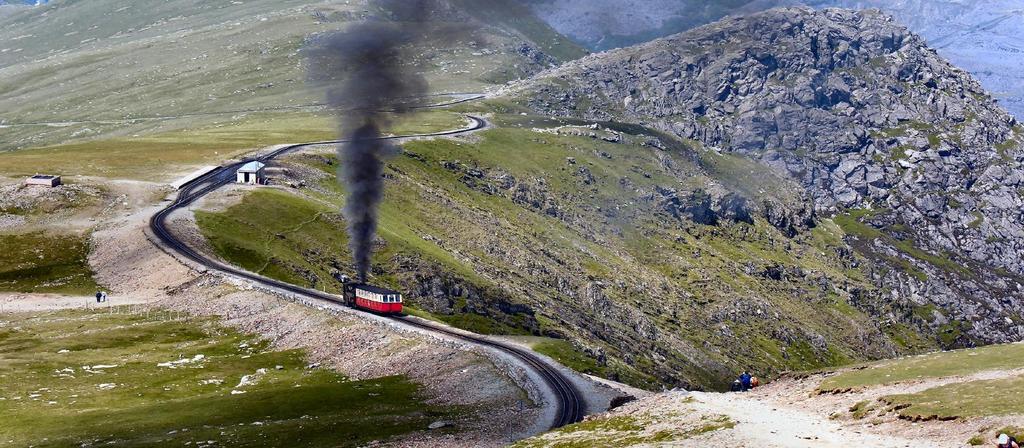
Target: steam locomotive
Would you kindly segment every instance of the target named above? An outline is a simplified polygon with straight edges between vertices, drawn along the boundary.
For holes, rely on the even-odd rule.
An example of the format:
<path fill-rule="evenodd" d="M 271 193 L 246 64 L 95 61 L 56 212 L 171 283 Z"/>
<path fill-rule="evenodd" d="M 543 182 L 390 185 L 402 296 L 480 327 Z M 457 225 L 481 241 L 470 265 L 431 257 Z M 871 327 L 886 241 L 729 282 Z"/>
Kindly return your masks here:
<path fill-rule="evenodd" d="M 399 292 L 367 284 L 345 281 L 343 291 L 345 301 L 349 306 L 383 314 L 397 314 L 402 312 L 402 297 Z"/>

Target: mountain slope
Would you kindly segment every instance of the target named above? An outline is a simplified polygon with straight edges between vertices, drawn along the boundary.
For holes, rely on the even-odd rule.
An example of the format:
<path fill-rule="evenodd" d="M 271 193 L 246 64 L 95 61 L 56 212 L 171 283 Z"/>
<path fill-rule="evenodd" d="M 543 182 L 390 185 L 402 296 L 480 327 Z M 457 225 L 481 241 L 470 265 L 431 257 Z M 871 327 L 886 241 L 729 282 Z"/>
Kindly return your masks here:
<path fill-rule="evenodd" d="M 889 306 L 883 294 L 871 287 L 866 262 L 842 243 L 843 230 L 827 220 L 814 230 L 806 228 L 808 211 L 788 194 L 799 187 L 782 179 L 765 179 L 772 191 L 747 201 L 724 183 L 754 166 L 743 159 L 690 148 L 654 131 L 630 126 L 613 131 L 589 122 L 562 122 L 510 113 L 495 103 L 494 128 L 471 138 L 413 142 L 387 164 L 387 190 L 370 281 L 402 290 L 410 308 L 464 328 L 491 333 L 547 336 L 570 340 L 575 349 L 552 354 L 588 372 L 651 388 L 673 385 L 701 388 L 724 388 L 736 369 L 750 367 L 766 373 L 891 356 L 936 346 L 917 335 L 924 331 L 901 324 L 876 322 L 853 304 L 868 305 L 900 315 L 912 315 L 912 309 Z M 270 225 L 259 210 L 270 209 L 276 217 L 300 205 L 269 194 L 252 194 L 238 208 L 198 214 L 200 228 L 218 255 L 230 262 L 318 289 L 337 290 L 336 274 L 353 271 L 340 225 L 291 227 Z M 271 181 L 294 186 L 300 202 L 342 204 L 345 196 L 333 177 L 337 161 L 327 148 L 322 154 L 293 156 L 283 163 L 282 176 Z M 323 221 L 338 224 L 341 216 L 327 215 Z"/>
<path fill-rule="evenodd" d="M 759 171 L 796 179 L 811 198 L 809 203 L 821 216 L 835 214 L 859 252 L 891 269 L 873 273 L 873 282 L 891 292 L 894 300 L 942 310 L 929 320 L 963 343 L 1017 340 L 1022 334 L 1019 305 L 1024 299 L 1020 278 L 1024 272 L 1024 219 L 1021 209 L 1024 128 L 998 107 L 975 80 L 938 57 L 921 39 L 879 13 L 834 10 L 782 9 L 725 21 L 635 47 L 594 55 L 551 71 L 512 90 L 514 97 L 534 110 L 549 114 L 642 123 L 716 151 L 744 155 L 760 162 Z"/>
<path fill-rule="evenodd" d="M 111 0 L 64 0 L 33 8 L 21 8 L 0 18 L 0 126 L 6 126 L 0 138 L 0 151 L 102 136 L 134 134 L 238 120 L 239 116 L 254 110 L 315 110 L 322 101 L 320 93 L 307 87 L 302 49 L 306 41 L 320 34 L 342 29 L 362 19 L 389 20 L 373 3 L 335 0 L 316 3 L 297 1 L 200 2 L 191 0 L 122 2 Z M 457 42 L 425 41 L 421 59 L 409 62 L 427 75 L 435 92 L 477 90 L 536 72 L 559 61 L 580 56 L 583 52 L 510 0 L 495 2 L 453 0 L 439 2 L 430 19 L 438 28 L 451 25 L 472 27 L 475 31 Z"/>
<path fill-rule="evenodd" d="M 1004 167 L 1012 174 L 1019 154 L 1010 117 L 991 104 L 971 77 L 950 67 L 907 31 L 877 13 L 789 9 L 737 19 L 637 47 L 589 56 L 538 76 L 480 104 L 461 104 L 461 111 L 490 114 L 496 128 L 463 139 L 410 142 L 387 166 L 387 191 L 371 281 L 404 290 L 411 309 L 474 331 L 550 336 L 571 341 L 572 349 L 552 352 L 584 370 L 649 388 L 672 385 L 700 388 L 724 388 L 738 369 L 750 368 L 764 375 L 949 347 L 1020 338 L 1020 292 L 1011 255 L 1021 240 L 988 238 L 1019 226 L 1012 180 L 991 178 Z M 313 226 L 283 233 L 222 210 L 199 220 L 202 232 L 224 259 L 319 289 L 338 289 L 335 273 L 352 271 L 344 246 Z M 344 193 L 332 178 L 337 162 L 326 153 L 290 158 L 278 183 L 293 185 L 303 201 L 342 204 Z M 923 217 L 915 199 L 946 190 L 951 197 L 937 218 Z M 975 253 L 943 246 L 949 237 L 984 245 Z M 1003 153 L 985 143 L 1000 140 Z"/>
<path fill-rule="evenodd" d="M 970 1 L 948 0 L 816 0 L 807 3 L 818 7 L 869 8 L 878 8 L 894 17 L 913 31 L 926 39 L 929 45 L 955 65 L 969 72 L 980 81 L 985 88 L 1000 100 L 1000 105 L 1020 119 L 1024 119 L 1024 78 L 1019 69 L 1024 62 L 1024 4 L 1014 0 L 976 0 Z"/>

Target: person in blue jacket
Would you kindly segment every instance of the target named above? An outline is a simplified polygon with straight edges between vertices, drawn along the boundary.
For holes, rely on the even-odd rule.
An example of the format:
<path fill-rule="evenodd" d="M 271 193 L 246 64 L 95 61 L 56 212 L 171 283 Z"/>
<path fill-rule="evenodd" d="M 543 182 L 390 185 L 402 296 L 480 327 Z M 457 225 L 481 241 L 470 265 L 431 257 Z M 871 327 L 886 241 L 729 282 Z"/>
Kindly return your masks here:
<path fill-rule="evenodd" d="M 745 371 L 740 375 L 739 379 L 742 387 L 742 391 L 746 391 L 750 390 L 751 386 L 751 381 L 752 377 L 750 373 Z"/>

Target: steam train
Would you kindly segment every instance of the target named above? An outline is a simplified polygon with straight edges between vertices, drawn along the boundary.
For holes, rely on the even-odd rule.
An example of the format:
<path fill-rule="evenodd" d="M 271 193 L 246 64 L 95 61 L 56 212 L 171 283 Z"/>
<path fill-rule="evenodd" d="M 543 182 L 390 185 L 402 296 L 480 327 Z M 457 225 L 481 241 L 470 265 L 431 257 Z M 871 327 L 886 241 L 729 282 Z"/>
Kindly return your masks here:
<path fill-rule="evenodd" d="M 345 302 L 350 306 L 382 314 L 397 314 L 402 312 L 402 297 L 399 292 L 383 288 L 362 283 L 346 282 L 345 281 L 343 291 Z"/>

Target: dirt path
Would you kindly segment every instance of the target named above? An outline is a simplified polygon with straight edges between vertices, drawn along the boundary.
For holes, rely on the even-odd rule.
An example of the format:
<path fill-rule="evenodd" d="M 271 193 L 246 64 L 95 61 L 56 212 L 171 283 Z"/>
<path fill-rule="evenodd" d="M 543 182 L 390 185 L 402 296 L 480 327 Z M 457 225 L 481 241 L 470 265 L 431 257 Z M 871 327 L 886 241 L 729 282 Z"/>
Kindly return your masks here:
<path fill-rule="evenodd" d="M 0 314 L 11 312 L 27 312 L 50 311 L 72 309 L 107 309 L 112 307 L 150 303 L 153 299 L 144 297 L 128 296 L 110 296 L 108 302 L 101 304 L 97 303 L 94 296 L 68 296 L 52 294 L 14 294 L 0 293 Z"/>
<path fill-rule="evenodd" d="M 783 378 L 751 393 L 754 399 L 777 406 L 800 409 L 813 414 L 825 416 L 836 414 L 836 418 L 829 421 L 840 424 L 848 431 L 857 431 L 885 436 L 889 435 L 910 438 L 919 442 L 926 441 L 930 446 L 953 447 L 963 446 L 966 440 L 978 434 L 981 428 L 999 428 L 1009 426 L 1020 426 L 1022 417 L 1012 415 L 993 417 L 983 417 L 945 421 L 910 422 L 899 418 L 898 412 L 886 412 L 887 407 L 880 406 L 862 419 L 854 419 L 848 409 L 859 403 L 876 403 L 881 398 L 890 395 L 916 393 L 933 388 L 953 384 L 984 380 L 1018 378 L 1024 374 L 1024 369 L 988 370 L 965 375 L 920 379 L 870 387 L 839 394 L 817 394 L 816 389 L 829 374 L 814 375 L 804 378 Z"/>
<path fill-rule="evenodd" d="M 914 445 L 913 441 L 890 435 L 873 434 L 846 427 L 841 423 L 830 420 L 827 415 L 772 403 L 750 395 L 733 393 L 728 394 L 693 392 L 689 394 L 695 399 L 694 407 L 709 413 L 728 415 L 737 425 L 731 430 L 712 433 L 704 440 L 695 440 L 699 446 L 782 447 L 844 447 L 875 448 L 908 447 Z"/>

